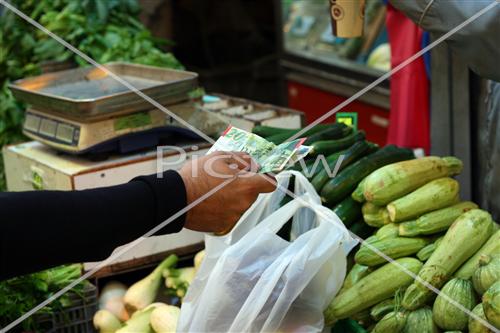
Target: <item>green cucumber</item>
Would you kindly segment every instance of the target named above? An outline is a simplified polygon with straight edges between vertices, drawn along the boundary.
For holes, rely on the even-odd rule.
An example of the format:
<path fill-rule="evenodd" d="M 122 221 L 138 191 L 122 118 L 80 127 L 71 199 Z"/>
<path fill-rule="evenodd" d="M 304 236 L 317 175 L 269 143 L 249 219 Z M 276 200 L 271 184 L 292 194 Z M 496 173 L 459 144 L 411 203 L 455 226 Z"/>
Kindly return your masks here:
<path fill-rule="evenodd" d="M 301 129 L 295 129 L 281 128 L 269 126 L 262 125 L 258 125 L 253 127 L 252 132 L 253 133 L 264 138 L 266 138 L 274 135 L 287 133 L 291 136 L 298 132 Z"/>
<path fill-rule="evenodd" d="M 362 265 L 369 266 L 375 266 L 386 262 L 387 261 L 384 257 L 380 256 L 378 252 L 375 252 L 373 248 L 378 250 L 387 256 L 394 259 L 414 254 L 430 243 L 427 239 L 419 238 L 415 238 L 396 237 L 384 239 L 371 243 L 371 247 L 366 247 L 368 246 L 361 247 L 355 255 L 355 262 Z"/>
<path fill-rule="evenodd" d="M 411 150 L 397 147 L 392 145 L 388 145 L 380 150 L 362 158 L 346 168 L 335 177 L 327 182 L 323 187 L 321 191 L 322 201 L 328 205 L 332 205 L 338 202 L 351 193 L 362 179 L 375 170 L 387 164 L 410 159 L 415 157 Z"/>
<path fill-rule="evenodd" d="M 335 297 L 324 312 L 326 326 L 331 326 L 336 320 L 350 317 L 352 315 L 362 311 L 390 297 L 393 297 L 396 291 L 401 288 L 405 288 L 413 282 L 413 278 L 405 271 L 401 270 L 401 266 L 415 275 L 422 268 L 422 263 L 418 260 L 414 258 L 401 258 L 394 260 L 396 264 L 390 263 L 386 264 L 363 278 L 344 292 Z"/>
<path fill-rule="evenodd" d="M 348 228 L 354 234 L 364 239 L 365 238 L 371 235 L 375 229 L 371 227 L 363 221 L 361 220 L 356 222 Z"/>
<path fill-rule="evenodd" d="M 414 310 L 419 308 L 431 300 L 435 293 L 428 288 L 428 284 L 439 290 L 450 278 L 455 271 L 468 259 L 481 248 L 491 234 L 493 229 L 493 222 L 489 213 L 478 209 L 473 209 L 461 215 L 450 227 L 437 247 L 417 275 L 421 278 L 408 287 L 403 298 L 402 305 L 409 310 Z"/>
<path fill-rule="evenodd" d="M 361 204 L 355 201 L 349 196 L 342 201 L 331 210 L 342 220 L 345 226 L 348 227 L 361 218 Z"/>
<path fill-rule="evenodd" d="M 307 137 L 303 144 L 306 145 L 310 145 L 317 141 L 330 140 L 335 140 L 343 138 L 347 136 L 352 133 L 352 128 L 344 124 L 338 124 L 338 126 L 332 126 L 320 132 L 314 134 Z"/>
<path fill-rule="evenodd" d="M 336 152 L 347 148 L 353 145 L 355 142 L 360 141 L 365 139 L 366 135 L 364 131 L 358 131 L 352 133 L 346 137 L 336 140 L 332 140 L 318 141 L 311 144 L 311 150 L 309 153 L 310 156 L 316 156 L 321 154 L 324 155 L 329 155 Z"/>
<path fill-rule="evenodd" d="M 267 140 L 276 144 L 280 144 L 286 141 L 293 136 L 302 131 L 302 129 L 298 129 L 288 132 L 278 133 L 274 135 L 266 137 L 266 141 Z M 339 124 L 336 123 L 332 124 L 320 124 L 316 125 L 302 133 L 301 133 L 300 137 L 307 137 L 331 127 L 340 128 Z"/>
<path fill-rule="evenodd" d="M 441 232 L 447 230 L 452 223 L 462 214 L 472 209 L 476 209 L 478 206 L 472 202 L 466 201 L 451 206 L 430 212 L 421 216 L 414 221 L 403 222 L 399 224 L 399 232 L 401 236 L 411 237 L 421 235 L 427 235 Z"/>
<path fill-rule="evenodd" d="M 308 179 L 312 180 L 318 173 L 325 169 L 325 164 L 331 166 L 329 165 L 333 165 L 332 168 L 334 168 L 340 155 L 344 154 L 346 150 L 343 150 L 330 155 L 325 158 L 327 159 L 313 158 L 310 160 L 314 162 L 310 165 L 313 166 L 307 170 L 308 172 L 307 174 L 305 173 Z"/>
<path fill-rule="evenodd" d="M 335 175 L 331 175 L 335 169 L 340 156 L 343 156 L 343 160 L 339 167 L 337 173 L 344 169 L 348 166 L 355 162 L 355 161 L 376 149 L 374 145 L 370 143 L 363 140 L 355 143 L 341 154 L 338 155 L 337 159 L 336 159 L 328 164 L 328 169 L 324 168 L 315 175 L 311 182 L 317 192 L 320 192 L 324 184 Z"/>
<path fill-rule="evenodd" d="M 448 177 L 444 177 L 432 181 L 412 192 L 394 201 L 387 205 L 389 216 L 392 222 L 399 222 L 419 217 L 419 216 L 428 212 L 446 207 L 451 205 L 457 203 L 459 194 L 459 183 L 455 180 Z"/>

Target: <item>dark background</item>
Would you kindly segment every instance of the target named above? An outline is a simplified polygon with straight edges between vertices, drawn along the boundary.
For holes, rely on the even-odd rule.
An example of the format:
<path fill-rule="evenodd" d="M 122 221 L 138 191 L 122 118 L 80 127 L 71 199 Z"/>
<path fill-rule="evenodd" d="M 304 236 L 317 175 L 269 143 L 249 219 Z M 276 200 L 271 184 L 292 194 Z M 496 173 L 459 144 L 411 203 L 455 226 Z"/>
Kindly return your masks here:
<path fill-rule="evenodd" d="M 179 60 L 190 70 L 199 73 L 201 83 L 208 92 L 218 92 L 264 102 L 283 104 L 278 62 L 279 45 L 277 41 L 278 29 L 276 23 L 275 2 L 270 0 L 141 0 L 143 10 L 142 19 L 155 35 L 173 40 L 175 44 L 171 49 Z"/>

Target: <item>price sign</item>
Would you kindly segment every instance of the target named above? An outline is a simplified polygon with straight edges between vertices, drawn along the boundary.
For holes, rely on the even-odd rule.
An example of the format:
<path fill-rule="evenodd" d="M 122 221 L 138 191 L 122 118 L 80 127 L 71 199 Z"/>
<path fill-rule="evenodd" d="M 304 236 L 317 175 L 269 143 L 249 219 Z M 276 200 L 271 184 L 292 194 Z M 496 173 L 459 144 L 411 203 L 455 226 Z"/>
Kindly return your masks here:
<path fill-rule="evenodd" d="M 336 122 L 339 123 L 343 123 L 353 128 L 353 130 L 357 130 L 358 126 L 358 116 L 356 112 L 340 112 L 336 114 Z"/>

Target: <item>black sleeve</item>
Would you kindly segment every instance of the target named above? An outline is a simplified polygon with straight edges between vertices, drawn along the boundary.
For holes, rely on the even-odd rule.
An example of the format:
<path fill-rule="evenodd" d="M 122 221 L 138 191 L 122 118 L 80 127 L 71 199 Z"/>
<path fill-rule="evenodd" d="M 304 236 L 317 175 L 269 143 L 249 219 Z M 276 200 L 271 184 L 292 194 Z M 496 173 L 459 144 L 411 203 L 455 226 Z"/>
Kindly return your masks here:
<path fill-rule="evenodd" d="M 125 244 L 139 237 L 186 206 L 186 195 L 184 183 L 176 171 L 166 171 L 160 179 L 156 175 L 138 177 L 126 184 L 109 187 L 77 191 L 50 191 L 0 192 L 0 280 L 66 263 L 104 260 L 118 246 Z M 179 232 L 184 226 L 185 214 L 167 225 L 159 234 Z"/>

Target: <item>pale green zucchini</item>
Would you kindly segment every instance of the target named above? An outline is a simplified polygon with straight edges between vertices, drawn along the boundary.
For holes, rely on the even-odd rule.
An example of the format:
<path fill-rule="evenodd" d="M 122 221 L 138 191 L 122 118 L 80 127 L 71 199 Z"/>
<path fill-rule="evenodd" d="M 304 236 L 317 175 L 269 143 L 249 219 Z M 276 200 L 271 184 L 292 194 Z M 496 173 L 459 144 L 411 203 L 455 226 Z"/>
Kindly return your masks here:
<path fill-rule="evenodd" d="M 394 298 L 392 298 L 381 302 L 371 308 L 370 313 L 371 317 L 376 321 L 380 321 L 387 313 L 394 311 L 395 306 L 395 302 Z"/>
<path fill-rule="evenodd" d="M 368 308 L 387 298 L 392 297 L 399 288 L 403 288 L 411 284 L 413 278 L 404 271 L 401 270 L 401 266 L 415 275 L 421 269 L 422 263 L 414 258 L 399 258 L 393 263 L 389 263 L 379 268 L 359 281 L 353 286 L 332 300 L 324 313 L 325 319 L 325 324 L 329 326 L 339 319 L 346 318 L 352 315 Z"/>
<path fill-rule="evenodd" d="M 476 296 L 471 281 L 457 278 L 454 278 L 447 282 L 441 290 L 441 292 L 437 297 L 433 305 L 433 315 L 434 321 L 442 330 L 464 330 L 467 328 L 469 315 L 453 303 L 449 301 L 450 299 L 469 311 L 472 310 L 476 303 Z"/>
<path fill-rule="evenodd" d="M 442 239 L 442 237 L 440 237 L 433 243 L 426 246 L 416 253 L 417 258 L 423 262 L 430 258 L 430 257 L 437 247 L 441 241 Z"/>
<path fill-rule="evenodd" d="M 397 311 L 395 312 L 391 312 L 387 314 L 379 321 L 371 332 L 372 333 L 401 333 L 405 327 L 407 319 L 409 312 L 405 311 Z"/>
<path fill-rule="evenodd" d="M 500 254 L 500 230 L 496 230 L 493 234 L 481 248 L 461 266 L 459 270 L 455 273 L 455 277 L 466 279 L 470 278 L 479 266 L 479 263 L 481 255 L 491 255 Z"/>
<path fill-rule="evenodd" d="M 392 222 L 400 222 L 416 218 L 428 212 L 455 204 L 458 200 L 459 190 L 459 185 L 457 181 L 451 178 L 440 178 L 430 182 L 407 195 L 394 201 L 387 205 L 389 216 Z"/>
<path fill-rule="evenodd" d="M 354 264 L 344 280 L 343 284 L 340 290 L 339 289 L 339 294 L 350 288 L 356 283 L 364 277 L 369 274 L 373 271 L 373 268 L 371 267 L 358 264 Z"/>
<path fill-rule="evenodd" d="M 403 222 L 399 224 L 399 232 L 401 236 L 412 237 L 420 235 L 427 235 L 436 233 L 447 230 L 452 223 L 462 214 L 472 209 L 476 209 L 478 206 L 472 202 L 466 201 L 444 208 L 430 212 L 421 216 L 414 221 Z"/>
<path fill-rule="evenodd" d="M 409 313 L 408 315 L 403 333 L 438 333 L 439 331 L 435 324 L 433 320 L 432 311 L 428 306 L 425 306 Z"/>
<path fill-rule="evenodd" d="M 399 236 L 399 226 L 394 223 L 390 223 L 385 225 L 376 231 L 375 236 L 380 240 L 388 238 L 394 238 Z"/>
<path fill-rule="evenodd" d="M 427 239 L 419 238 L 412 238 L 396 237 L 394 238 L 383 239 L 372 243 L 372 247 L 365 246 L 359 249 L 354 258 L 357 264 L 369 266 L 375 266 L 388 261 L 378 253 L 374 251 L 373 247 L 392 259 L 399 258 L 414 254 L 430 243 Z"/>
<path fill-rule="evenodd" d="M 378 205 L 385 205 L 411 192 L 429 182 L 435 179 L 455 175 L 461 172 L 463 165 L 461 161 L 454 157 L 446 157 L 442 158 L 433 156 L 395 163 L 383 167 L 375 171 L 368 176 L 363 187 L 365 199 Z"/>
<path fill-rule="evenodd" d="M 465 261 L 471 257 L 487 240 L 491 233 L 493 223 L 490 214 L 484 211 L 478 209 L 474 209 L 462 214 L 452 225 L 444 236 L 442 240 L 420 271 L 418 275 L 420 279 L 434 287 L 439 289 Z M 429 301 L 434 294 L 430 289 L 417 279 L 413 284 L 408 287 L 403 298 L 402 305 L 409 310 L 413 310 L 421 307 Z"/>
<path fill-rule="evenodd" d="M 369 225 L 375 227 L 381 227 L 387 224 L 391 223 L 388 212 L 386 207 L 382 207 L 374 205 L 368 202 L 363 203 L 363 207 L 368 207 L 369 205 L 370 209 L 365 209 L 367 212 L 363 216 L 364 221 Z"/>

